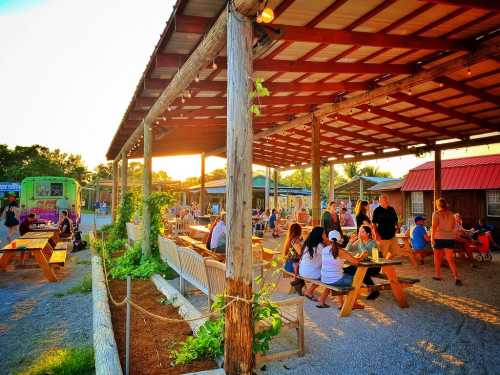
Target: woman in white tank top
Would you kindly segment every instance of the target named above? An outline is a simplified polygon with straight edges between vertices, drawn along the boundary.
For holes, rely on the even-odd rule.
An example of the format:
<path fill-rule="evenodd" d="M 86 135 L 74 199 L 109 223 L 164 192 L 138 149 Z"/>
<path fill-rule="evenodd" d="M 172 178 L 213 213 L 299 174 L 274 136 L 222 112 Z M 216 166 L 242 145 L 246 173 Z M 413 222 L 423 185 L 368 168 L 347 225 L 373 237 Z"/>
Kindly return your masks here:
<path fill-rule="evenodd" d="M 321 254 L 327 240 L 324 229 L 318 226 L 313 228 L 303 245 L 302 254 L 299 266 L 299 275 L 304 278 L 315 279 L 321 279 L 321 266 L 322 262 L 321 258 Z M 304 292 L 304 296 L 310 300 L 317 301 L 313 294 L 318 285 L 313 284 Z"/>

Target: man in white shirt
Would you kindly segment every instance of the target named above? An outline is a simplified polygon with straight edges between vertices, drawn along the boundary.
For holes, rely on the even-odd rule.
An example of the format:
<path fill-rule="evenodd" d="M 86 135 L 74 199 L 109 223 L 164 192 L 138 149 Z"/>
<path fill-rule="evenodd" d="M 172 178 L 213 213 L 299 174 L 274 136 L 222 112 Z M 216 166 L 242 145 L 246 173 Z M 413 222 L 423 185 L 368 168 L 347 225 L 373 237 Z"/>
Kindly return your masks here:
<path fill-rule="evenodd" d="M 210 243 L 210 250 L 218 252 L 225 252 L 225 238 L 226 232 L 225 217 L 225 213 L 222 213 L 219 221 L 214 228 L 212 232 L 212 235 Z"/>

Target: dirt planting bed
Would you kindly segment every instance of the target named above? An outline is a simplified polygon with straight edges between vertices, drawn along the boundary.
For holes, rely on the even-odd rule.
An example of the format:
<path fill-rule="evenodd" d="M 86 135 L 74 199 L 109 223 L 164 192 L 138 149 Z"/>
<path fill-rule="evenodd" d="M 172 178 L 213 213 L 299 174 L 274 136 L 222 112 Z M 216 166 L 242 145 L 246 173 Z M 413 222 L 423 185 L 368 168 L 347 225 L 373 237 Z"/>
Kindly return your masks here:
<path fill-rule="evenodd" d="M 197 361 L 189 365 L 172 367 L 170 355 L 171 351 L 178 348 L 180 343 L 193 333 L 186 322 L 167 322 L 152 318 L 132 308 L 131 319 L 131 346 L 130 373 L 138 375 L 143 374 L 180 374 L 217 368 L 213 361 Z M 132 300 L 149 311 L 165 317 L 180 319 L 176 309 L 170 305 L 159 303 L 164 297 L 149 280 L 133 280 L 132 285 Z M 125 326 L 126 306 L 117 307 L 110 303 L 111 313 L 116 342 L 118 347 L 122 368 L 125 369 Z M 115 300 L 122 300 L 126 293 L 126 282 L 119 280 L 110 280 L 110 288 Z"/>

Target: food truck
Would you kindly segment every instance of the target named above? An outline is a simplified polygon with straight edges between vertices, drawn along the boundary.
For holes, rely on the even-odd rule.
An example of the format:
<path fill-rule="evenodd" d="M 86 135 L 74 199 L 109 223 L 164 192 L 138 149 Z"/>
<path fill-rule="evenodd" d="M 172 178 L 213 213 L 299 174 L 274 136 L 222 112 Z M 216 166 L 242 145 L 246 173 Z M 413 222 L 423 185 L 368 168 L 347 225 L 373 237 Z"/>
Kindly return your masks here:
<path fill-rule="evenodd" d="M 59 218 L 61 211 L 67 210 L 70 218 L 73 222 L 78 224 L 80 220 L 81 196 L 80 198 L 81 190 L 79 183 L 75 179 L 66 177 L 56 177 L 45 176 L 41 177 L 28 177 L 23 180 L 21 184 L 21 196 L 20 200 L 21 216 L 27 215 L 30 213 L 34 213 L 39 221 L 46 221 L 57 222 Z"/>

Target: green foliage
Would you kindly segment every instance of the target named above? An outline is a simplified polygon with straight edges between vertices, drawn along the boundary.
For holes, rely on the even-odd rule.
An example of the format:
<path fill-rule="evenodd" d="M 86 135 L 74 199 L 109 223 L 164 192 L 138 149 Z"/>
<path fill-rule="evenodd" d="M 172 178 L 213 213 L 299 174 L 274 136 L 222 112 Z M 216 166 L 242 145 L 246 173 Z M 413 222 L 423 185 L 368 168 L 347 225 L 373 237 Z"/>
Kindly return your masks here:
<path fill-rule="evenodd" d="M 130 222 L 136 209 L 136 203 L 134 199 L 134 192 L 126 192 L 123 201 L 118 208 L 116 220 L 111 231 L 111 239 L 115 240 L 122 239 L 127 237 L 126 227 L 126 223 Z"/>
<path fill-rule="evenodd" d="M 142 253 L 141 241 L 137 241 L 134 245 L 134 247 L 124 252 L 122 256 L 109 260 L 110 269 L 108 274 L 114 279 L 126 279 L 128 275 L 135 279 L 146 279 L 155 274 L 160 274 L 167 279 L 171 279 L 175 277 L 174 271 L 157 257 L 151 256 L 144 256 Z"/>
<path fill-rule="evenodd" d="M 155 256 L 159 255 L 158 243 L 157 241 L 158 235 L 163 234 L 164 230 L 164 226 L 163 219 L 165 211 L 169 204 L 173 203 L 173 197 L 169 193 L 159 192 L 152 192 L 150 196 L 146 198 L 145 203 L 149 207 L 151 215 L 150 237 L 151 241 L 151 254 Z"/>
<path fill-rule="evenodd" d="M 97 232 L 100 233 L 108 233 L 108 234 L 112 232 L 114 226 L 111 224 L 106 224 L 97 229 Z"/>
<path fill-rule="evenodd" d="M 254 84 L 254 90 L 249 94 L 253 98 L 257 98 L 258 103 L 256 104 L 252 104 L 249 111 L 257 116 L 261 116 L 261 111 L 259 99 L 260 97 L 269 96 L 270 94 L 269 90 L 263 85 L 263 81 L 265 81 L 261 78 L 256 78 Z"/>
<path fill-rule="evenodd" d="M 12 150 L 6 145 L 0 145 L 0 181 L 22 181 L 25 177 L 38 176 L 58 176 L 75 178 L 79 183 L 84 185 L 88 181 L 90 174 L 79 155 L 63 153 L 57 149 L 53 150 L 39 145 L 27 146 L 17 146 Z"/>
<path fill-rule="evenodd" d="M 392 177 L 391 173 L 387 171 L 383 171 L 379 169 L 379 167 L 371 165 L 367 165 L 361 168 L 361 162 L 350 162 L 352 163 L 347 163 L 343 165 L 343 171 L 346 176 L 350 179 L 356 176 L 382 177 Z"/>
<path fill-rule="evenodd" d="M 95 373 L 94 356 L 93 348 L 90 345 L 76 348 L 52 349 L 48 350 L 44 353 L 30 366 L 26 369 L 17 372 L 17 375 L 90 375 Z"/>
<path fill-rule="evenodd" d="M 181 365 L 193 362 L 198 359 L 215 359 L 224 353 L 224 310 L 227 303 L 223 295 L 218 295 L 215 300 L 212 309 L 219 317 L 214 320 L 209 320 L 202 325 L 195 337 L 192 336 L 187 338 L 178 351 L 173 351 L 171 355 L 174 360 L 175 365 Z M 253 293 L 252 300 L 252 312 L 254 329 L 258 327 L 256 330 L 253 341 L 253 354 L 264 354 L 268 352 L 270 348 L 270 343 L 273 338 L 279 334 L 283 323 L 280 314 L 278 306 L 271 302 L 271 289 L 276 286 L 273 284 L 262 284 L 262 277 L 258 277 L 255 282 L 262 285 L 260 290 Z M 268 323 L 264 329 L 259 327 L 259 323 L 264 321 Z"/>
<path fill-rule="evenodd" d="M 70 288 L 64 293 L 57 293 L 53 296 L 60 298 L 61 298 L 68 295 L 77 294 L 83 294 L 90 293 L 92 290 L 92 280 L 90 272 L 89 274 L 84 275 L 84 276 L 79 283 Z"/>

